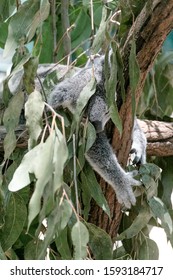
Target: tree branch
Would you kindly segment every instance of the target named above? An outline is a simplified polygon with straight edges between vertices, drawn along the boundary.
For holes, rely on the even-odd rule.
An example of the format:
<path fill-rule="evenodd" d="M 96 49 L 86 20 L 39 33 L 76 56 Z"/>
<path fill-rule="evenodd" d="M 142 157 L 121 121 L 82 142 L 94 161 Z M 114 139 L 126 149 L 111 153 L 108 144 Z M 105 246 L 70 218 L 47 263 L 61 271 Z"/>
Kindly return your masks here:
<path fill-rule="evenodd" d="M 173 156 L 173 123 L 162 122 L 156 121 L 150 121 L 146 120 L 144 121 L 138 120 L 140 126 L 144 132 L 147 138 L 147 153 L 148 155 L 157 156 Z"/>

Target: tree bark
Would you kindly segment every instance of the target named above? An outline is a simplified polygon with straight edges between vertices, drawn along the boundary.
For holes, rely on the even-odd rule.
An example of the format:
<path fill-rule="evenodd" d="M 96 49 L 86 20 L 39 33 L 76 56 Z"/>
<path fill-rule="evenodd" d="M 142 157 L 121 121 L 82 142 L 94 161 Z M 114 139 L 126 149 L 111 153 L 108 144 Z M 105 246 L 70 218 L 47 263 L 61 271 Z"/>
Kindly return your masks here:
<path fill-rule="evenodd" d="M 113 132 L 112 145 L 122 166 L 125 167 L 126 165 L 131 145 L 131 134 L 133 125 L 132 122 L 132 104 L 131 91 L 129 83 L 129 65 L 128 65 L 130 49 L 130 44 L 133 36 L 136 40 L 137 59 L 140 71 L 139 81 L 135 91 L 136 107 L 142 92 L 147 74 L 151 68 L 156 57 L 159 52 L 166 37 L 173 27 L 173 0 L 168 0 L 164 1 L 158 0 L 154 0 L 149 6 L 149 2 L 145 5 L 141 12 L 136 19 L 129 32 L 123 50 L 124 75 L 125 79 L 126 101 L 122 105 L 120 109 L 120 115 L 123 126 L 123 132 L 120 138 L 119 131 L 115 128 Z M 105 214 L 95 203 L 91 210 L 90 221 L 101 227 L 109 233 L 113 240 L 116 238 L 122 215 L 121 212 L 121 208 L 112 189 L 101 179 L 100 182 L 101 184 L 111 210 L 111 221 Z M 157 143 L 151 143 L 149 150 L 151 155 L 151 146 L 156 151 L 161 153 L 161 146 L 164 147 L 163 143 L 159 148 Z M 168 148 L 172 149 L 172 143 L 169 142 Z"/>

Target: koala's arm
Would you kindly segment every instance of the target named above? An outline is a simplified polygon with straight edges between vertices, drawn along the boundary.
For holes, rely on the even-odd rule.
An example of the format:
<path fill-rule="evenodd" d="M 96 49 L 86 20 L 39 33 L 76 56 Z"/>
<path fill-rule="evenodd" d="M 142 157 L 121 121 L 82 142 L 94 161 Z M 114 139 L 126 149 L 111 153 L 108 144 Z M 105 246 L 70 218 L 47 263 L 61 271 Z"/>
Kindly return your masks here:
<path fill-rule="evenodd" d="M 116 193 L 118 201 L 123 204 L 128 208 L 129 208 L 137 202 L 133 193 L 132 186 L 138 186 L 142 183 L 133 178 L 136 172 L 125 172 L 122 168 L 118 162 L 116 157 L 110 145 L 106 136 L 105 132 L 97 133 L 96 139 L 93 145 L 85 155 L 87 160 L 97 173 L 107 182 L 112 186 Z"/>
<path fill-rule="evenodd" d="M 135 153 L 135 156 L 133 160 L 133 164 L 145 164 L 146 162 L 146 151 L 147 141 L 145 136 L 138 123 L 137 119 L 135 119 L 133 131 L 132 138 L 133 136 L 132 141 L 133 141 L 132 143 L 131 152 L 129 153 Z"/>

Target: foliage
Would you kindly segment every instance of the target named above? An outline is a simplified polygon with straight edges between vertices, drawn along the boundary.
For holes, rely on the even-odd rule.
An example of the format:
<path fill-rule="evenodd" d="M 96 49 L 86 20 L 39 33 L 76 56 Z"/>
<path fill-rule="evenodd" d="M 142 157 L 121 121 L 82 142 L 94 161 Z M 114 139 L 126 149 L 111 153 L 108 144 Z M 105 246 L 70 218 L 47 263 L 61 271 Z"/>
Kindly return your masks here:
<path fill-rule="evenodd" d="M 122 241 L 122 247 L 114 249 L 110 236 L 100 228 L 88 222 L 91 202 L 93 199 L 110 218 L 110 210 L 100 186 L 92 169 L 85 160 L 85 153 L 93 143 L 95 139 L 95 128 L 86 120 L 81 122 L 84 108 L 95 89 L 94 81 L 87 85 L 82 93 L 74 117 L 68 112 L 55 111 L 50 107 L 51 113 L 47 112 L 48 106 L 44 95 L 48 94 L 59 74 L 55 72 L 47 76 L 43 83 L 45 90 L 34 90 L 34 84 L 38 63 L 66 62 L 63 44 L 63 35 L 60 11 L 61 1 L 57 1 L 56 13 L 57 17 L 55 30 L 48 0 L 39 1 L 27 0 L 14 12 L 16 1 L 7 1 L 3 0 L 0 9 L 0 45 L 5 51 L 6 56 L 13 55 L 13 65 L 9 76 L 4 83 L 3 102 L 5 109 L 2 121 L 7 131 L 4 143 L 4 158 L 1 163 L 0 198 L 0 259 L 44 259 L 48 257 L 52 259 L 84 259 L 88 257 L 96 259 L 158 259 L 158 253 L 157 244 L 149 238 L 149 232 L 153 224 L 164 229 L 173 247 L 173 227 L 170 197 L 173 179 L 170 167 L 173 165 L 172 158 L 164 159 L 157 159 L 140 167 L 139 172 L 143 187 L 136 188 L 137 204 L 129 211 L 125 211 L 117 239 Z M 110 76 L 105 65 L 107 97 L 112 119 L 121 133 L 122 127 L 115 102 L 114 93 L 119 80 L 122 94 L 125 98 L 123 68 L 120 45 L 126 37 L 126 32 L 143 6 L 142 1 L 128 1 L 128 8 L 125 1 L 120 1 L 109 1 L 105 7 L 101 1 L 93 1 L 93 17 L 95 37 L 93 37 L 91 25 L 91 12 L 90 1 L 70 1 L 69 10 L 71 45 L 72 47 L 70 57 L 79 66 L 85 65 L 89 48 L 94 55 L 101 48 L 107 54 L 107 47 L 111 44 L 113 51 L 111 59 L 112 65 L 112 71 Z M 173 110 L 172 97 L 172 86 L 170 82 L 172 54 L 165 53 L 159 56 L 153 69 L 148 76 L 138 112 L 141 116 L 150 118 L 159 117 L 160 119 L 169 118 Z M 28 149 L 24 150 L 15 148 L 17 140 L 15 134 L 15 129 L 21 121 L 20 116 L 25 105 L 25 116 L 29 134 Z M 132 71 L 130 73 L 130 85 L 134 93 L 138 78 L 139 71 L 135 54 L 135 43 L 133 39 L 129 60 Z M 13 96 L 9 88 L 9 80 L 23 69 L 24 75 L 18 85 L 16 94 Z M 120 27 L 110 22 L 110 11 L 114 12 L 118 5 L 122 8 L 121 23 Z M 23 86 L 28 94 L 27 101 L 23 94 Z M 155 163 L 163 168 L 162 180 L 160 174 L 160 169 Z M 133 94 L 133 112 L 135 115 L 135 102 Z M 118 15 L 116 21 L 120 20 Z"/>

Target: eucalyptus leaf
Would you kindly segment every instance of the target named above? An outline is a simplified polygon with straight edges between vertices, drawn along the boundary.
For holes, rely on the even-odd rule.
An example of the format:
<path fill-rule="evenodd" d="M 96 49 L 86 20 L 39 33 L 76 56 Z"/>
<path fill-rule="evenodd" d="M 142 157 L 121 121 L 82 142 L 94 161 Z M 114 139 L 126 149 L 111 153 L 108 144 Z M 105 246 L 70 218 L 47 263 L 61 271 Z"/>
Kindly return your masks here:
<path fill-rule="evenodd" d="M 34 91 L 35 85 L 35 78 L 37 73 L 38 63 L 39 62 L 38 57 L 31 57 L 24 65 L 24 70 L 23 81 L 25 88 L 28 93 L 32 93 Z"/>
<path fill-rule="evenodd" d="M 50 214 L 47 219 L 47 226 L 46 235 L 44 239 L 43 244 L 39 253 L 38 259 L 42 259 L 44 258 L 46 254 L 46 250 L 52 239 L 56 232 L 56 238 L 58 238 L 58 235 L 62 233 L 61 232 L 66 226 L 71 216 L 72 212 L 72 210 L 70 204 L 65 200 L 64 200 L 60 203 L 59 199 L 57 199 L 55 208 L 53 210 Z"/>
<path fill-rule="evenodd" d="M 168 238 L 172 235 L 173 231 L 173 222 L 168 210 L 164 203 L 157 197 L 152 197 L 149 201 L 149 205 L 155 217 L 159 218 L 161 220 L 162 226 L 164 229 L 166 233 Z"/>
<path fill-rule="evenodd" d="M 91 223 L 87 223 L 86 225 L 87 225 L 89 232 L 89 245 L 93 254 L 95 259 L 98 260 L 111 260 L 113 257 L 113 244 L 111 238 L 105 231 Z"/>
<path fill-rule="evenodd" d="M 130 85 L 132 97 L 132 108 L 133 118 L 136 113 L 136 97 L 135 99 L 136 88 L 138 84 L 140 75 L 140 71 L 138 63 L 136 57 L 136 48 L 135 39 L 133 38 L 131 45 L 131 47 L 129 59 L 129 69 Z"/>
<path fill-rule="evenodd" d="M 98 52 L 104 43 L 105 41 L 105 31 L 107 27 L 107 12 L 108 12 L 106 7 L 103 6 L 102 11 L 102 17 L 99 28 L 94 39 L 92 46 L 92 53 L 98 53 Z"/>
<path fill-rule="evenodd" d="M 94 127 L 89 121 L 87 128 L 86 138 L 87 137 L 86 143 L 86 147 L 85 152 L 86 152 L 90 149 L 94 142 L 96 138 L 96 132 Z"/>
<path fill-rule="evenodd" d="M 65 163 L 68 157 L 68 150 L 66 142 L 64 137 L 58 128 L 55 128 L 56 135 L 54 145 L 53 166 L 54 164 L 54 183 L 53 181 L 54 187 L 54 192 L 58 190 L 58 188 L 62 185 L 63 179 L 63 172 Z"/>
<path fill-rule="evenodd" d="M 24 95 L 22 91 L 19 91 L 16 95 L 11 98 L 7 109 L 6 109 L 4 114 L 3 121 L 5 127 L 7 131 L 6 137 L 5 137 L 4 141 L 5 159 L 9 158 L 9 157 L 14 150 L 16 146 L 16 137 L 14 131 L 18 124 L 22 108 L 23 108 L 24 100 Z"/>
<path fill-rule="evenodd" d="M 33 1 L 29 0 L 22 4 L 20 8 L 13 16 L 12 16 L 9 24 L 7 41 L 6 42 L 4 52 L 4 57 L 9 57 L 13 55 L 15 50 L 19 43 L 19 42 L 23 41 L 24 43 L 28 42 L 32 39 L 34 35 L 36 30 L 40 25 L 47 17 L 49 13 L 49 9 L 50 5 L 48 0 L 45 0 L 41 1 L 41 7 L 40 5 L 40 1 L 38 0 Z"/>
<path fill-rule="evenodd" d="M 1 246 L 1 243 L 0 246 L 0 260 L 7 260 L 7 259 L 3 250 Z"/>
<path fill-rule="evenodd" d="M 139 213 L 135 218 L 131 225 L 117 237 L 117 240 L 129 239 L 137 235 L 148 223 L 152 216 L 151 212 L 150 211 L 149 206 L 148 208 L 146 204 L 145 206 L 141 208 Z"/>
<path fill-rule="evenodd" d="M 72 228 L 71 235 L 74 248 L 74 259 L 77 260 L 85 259 L 87 256 L 87 245 L 89 241 L 89 235 L 88 230 L 84 224 L 82 222 L 78 221 L 77 221 Z"/>
<path fill-rule="evenodd" d="M 157 244 L 152 239 L 146 238 L 145 239 L 142 243 L 139 248 L 139 254 L 138 259 L 141 260 L 158 260 L 159 256 L 159 250 Z"/>
<path fill-rule="evenodd" d="M 0 234 L 1 244 L 3 250 L 6 251 L 15 243 L 22 231 L 26 221 L 27 215 L 27 211 L 25 203 L 21 197 L 16 193 L 15 194 L 11 194 L 10 197 L 9 201 L 7 205 L 7 209 L 5 217 L 5 223 Z"/>
<path fill-rule="evenodd" d="M 68 240 L 68 232 L 67 227 L 63 229 L 58 236 L 56 233 L 55 240 L 56 246 L 58 250 L 58 251 L 60 254 L 62 259 L 65 260 L 70 260 L 72 259 L 71 252 L 71 248 L 69 247 Z"/>
<path fill-rule="evenodd" d="M 90 194 L 96 202 L 110 218 L 110 210 L 107 202 L 104 196 L 100 186 L 97 181 L 95 176 L 94 172 L 91 167 L 87 164 L 83 171 L 81 175 L 82 183 L 82 189 L 84 184 L 84 191 L 86 188 L 88 189 Z"/>
<path fill-rule="evenodd" d="M 43 241 L 41 240 L 34 240 L 34 239 L 27 243 L 27 244 L 24 249 L 24 256 L 25 260 L 38 260 L 38 255 L 42 247 L 43 243 Z"/>
<path fill-rule="evenodd" d="M 42 97 L 42 95 L 36 90 L 30 94 L 26 103 L 25 104 L 25 110 L 26 124 L 29 129 L 29 137 L 30 135 L 28 142 L 29 149 L 30 149 L 35 145 L 42 130 L 42 118 L 44 107 L 44 103 Z"/>

